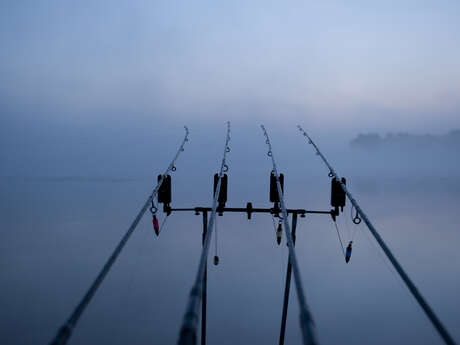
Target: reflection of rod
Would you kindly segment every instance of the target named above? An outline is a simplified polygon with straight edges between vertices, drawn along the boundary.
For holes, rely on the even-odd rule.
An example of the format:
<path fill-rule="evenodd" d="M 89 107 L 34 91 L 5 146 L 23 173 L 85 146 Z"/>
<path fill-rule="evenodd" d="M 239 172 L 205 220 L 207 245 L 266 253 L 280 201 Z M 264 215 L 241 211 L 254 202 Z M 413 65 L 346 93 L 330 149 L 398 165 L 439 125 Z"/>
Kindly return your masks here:
<path fill-rule="evenodd" d="M 53 345 L 61 345 L 66 344 L 72 333 L 80 317 L 89 303 L 124 247 L 137 226 L 139 222 L 157 193 L 163 182 L 165 176 L 171 171 L 175 171 L 175 162 L 180 154 L 184 150 L 184 146 L 188 139 L 189 132 L 187 127 L 185 127 L 186 134 L 176 154 L 155 188 L 149 196 L 146 202 L 125 234 L 113 252 L 92 284 L 65 324 L 60 329 L 51 343 Z"/>
<path fill-rule="evenodd" d="M 331 177 L 335 177 L 346 194 L 348 198 L 362 218 L 366 224 L 369 230 L 372 234 L 408 288 L 423 310 L 446 344 L 451 345 L 455 345 L 455 342 L 429 305 L 420 293 L 414 284 L 396 259 L 375 228 L 361 208 L 348 190 L 345 184 L 341 180 L 319 149 L 307 133 L 303 130 L 301 126 L 298 126 L 299 129 L 314 147 L 317 153 L 329 169 Z"/>
<path fill-rule="evenodd" d="M 211 216 L 208 223 L 207 230 L 196 277 L 194 284 L 191 290 L 183 320 L 179 336 L 178 344 L 183 345 L 195 345 L 197 341 L 197 325 L 199 317 L 198 312 L 203 290 L 203 283 L 207 259 L 210 245 L 217 206 L 217 203 L 220 193 L 221 184 L 223 173 L 229 169 L 226 163 L 226 155 L 230 150 L 228 145 L 230 140 L 230 123 L 227 121 L 227 132 L 223 156 L 212 205 Z"/>
<path fill-rule="evenodd" d="M 288 306 L 289 302 L 290 286 L 292 270 L 292 265 L 288 256 L 288 261 L 285 286 L 284 297 L 281 325 L 279 345 L 284 345 L 285 335 L 286 323 Z M 297 213 L 294 212 L 292 215 L 292 236 L 294 245 L 295 245 L 296 233 L 297 217 Z"/>
<path fill-rule="evenodd" d="M 273 172 L 275 176 L 284 225 L 289 251 L 289 260 L 291 263 L 294 275 L 294 279 L 300 310 L 300 323 L 302 331 L 303 341 L 304 345 L 310 345 L 317 344 L 315 337 L 313 320 L 307 305 L 302 282 L 299 269 L 289 225 L 287 213 L 282 190 L 271 144 L 268 135 L 264 126 L 262 125 L 261 127 L 264 133 L 269 150 L 268 154 L 271 158 L 273 167 Z"/>

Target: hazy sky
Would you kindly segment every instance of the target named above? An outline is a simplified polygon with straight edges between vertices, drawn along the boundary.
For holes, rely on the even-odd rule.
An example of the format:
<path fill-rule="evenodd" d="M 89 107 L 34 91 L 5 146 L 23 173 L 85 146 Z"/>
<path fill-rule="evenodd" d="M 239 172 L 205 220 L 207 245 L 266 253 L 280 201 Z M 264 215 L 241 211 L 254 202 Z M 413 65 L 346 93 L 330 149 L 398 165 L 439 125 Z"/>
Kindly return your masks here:
<path fill-rule="evenodd" d="M 156 119 L 184 120 L 268 118 L 284 123 L 302 120 L 315 128 L 352 128 L 356 130 L 412 130 L 418 132 L 443 132 L 453 127 L 459 127 L 460 62 L 459 1 L 240 1 L 227 2 L 203 1 L 110 1 L 2 1 L 0 9 L 0 104 L 2 115 L 11 115 L 77 123 L 124 120 L 151 125 Z"/>

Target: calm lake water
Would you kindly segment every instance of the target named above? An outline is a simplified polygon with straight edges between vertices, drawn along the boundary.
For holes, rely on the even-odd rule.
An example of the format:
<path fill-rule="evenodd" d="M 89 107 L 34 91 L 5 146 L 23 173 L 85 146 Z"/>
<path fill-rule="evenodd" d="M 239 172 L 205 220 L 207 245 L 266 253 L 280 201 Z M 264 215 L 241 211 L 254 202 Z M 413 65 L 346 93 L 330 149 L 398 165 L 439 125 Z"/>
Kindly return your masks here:
<path fill-rule="evenodd" d="M 154 183 L 149 178 L 31 178 L 11 177 L 1 179 L 0 281 L 2 289 L 0 300 L 0 336 L 2 344 L 43 344 L 48 342 L 76 305 L 137 213 Z M 313 215 L 299 221 L 296 249 L 307 296 L 316 324 L 320 344 L 441 344 L 440 339 L 419 307 L 403 285 L 364 225 L 356 226 L 351 223 L 349 206 L 337 222 L 344 241 L 355 240 L 351 263 L 345 264 L 335 230 L 329 217 Z M 201 244 L 201 217 L 189 213 L 172 215 L 159 238 L 152 233 L 150 213 L 146 215 L 78 324 L 70 344 L 174 344 L 176 340 L 186 301 L 197 267 Z M 459 179 L 452 177 L 395 177 L 382 180 L 358 176 L 350 181 L 351 189 L 393 252 L 455 338 L 460 340 L 460 282 Z M 272 221 L 268 215 L 256 215 L 249 222 L 244 215 L 227 214 L 217 220 L 219 265 L 209 264 L 208 287 L 208 344 L 258 344 L 277 343 L 279 331 L 288 250 L 284 238 L 281 246 L 277 246 Z M 286 199 L 289 207 L 325 210 L 329 209 L 329 182 L 327 176 L 306 176 L 296 175 L 286 181 Z M 243 170 L 236 170 L 229 183 L 229 206 L 243 206 L 250 200 L 257 206 L 269 207 L 267 196 L 268 181 L 249 176 L 254 183 L 248 187 L 235 183 L 245 177 Z M 174 206 L 210 205 L 211 186 L 205 183 L 211 176 L 196 177 L 196 183 L 189 182 L 193 177 L 178 176 L 173 185 Z M 296 293 L 291 289 L 286 339 L 287 344 L 301 344 Z"/>

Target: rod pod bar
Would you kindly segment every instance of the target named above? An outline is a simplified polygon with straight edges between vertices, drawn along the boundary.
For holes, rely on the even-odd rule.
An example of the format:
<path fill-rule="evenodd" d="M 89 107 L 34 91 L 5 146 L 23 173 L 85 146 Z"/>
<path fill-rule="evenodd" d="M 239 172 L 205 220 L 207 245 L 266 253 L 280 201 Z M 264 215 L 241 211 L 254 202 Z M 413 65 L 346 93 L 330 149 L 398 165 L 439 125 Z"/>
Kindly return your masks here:
<path fill-rule="evenodd" d="M 350 201 L 366 224 L 368 228 L 393 266 L 400 276 L 431 322 L 445 343 L 449 345 L 455 345 L 455 342 L 432 309 L 420 293 L 415 285 L 404 270 L 392 253 L 364 212 L 353 197 L 330 164 L 310 137 L 302 127 L 298 124 L 298 128 L 308 140 L 309 144 L 313 145 L 316 151 L 317 155 L 319 155 L 329 170 L 329 176 L 335 178 L 339 181 L 340 185 Z"/>

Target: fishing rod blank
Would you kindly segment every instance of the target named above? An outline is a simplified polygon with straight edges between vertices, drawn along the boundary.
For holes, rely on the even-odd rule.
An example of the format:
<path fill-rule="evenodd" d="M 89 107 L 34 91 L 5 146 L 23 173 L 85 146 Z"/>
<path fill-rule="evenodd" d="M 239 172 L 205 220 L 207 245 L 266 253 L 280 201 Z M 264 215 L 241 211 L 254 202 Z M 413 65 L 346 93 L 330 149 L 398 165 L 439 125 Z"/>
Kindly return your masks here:
<path fill-rule="evenodd" d="M 284 345 L 285 338 L 286 324 L 289 301 L 290 288 L 292 271 L 292 265 L 289 259 L 288 261 L 286 275 L 285 287 L 283 303 L 282 315 L 280 333 L 279 345 Z M 293 243 L 295 246 L 296 238 L 297 214 L 295 211 L 292 215 L 292 235 Z"/>
<path fill-rule="evenodd" d="M 450 345 L 454 345 L 456 344 L 448 332 L 427 302 L 420 293 L 416 287 L 392 253 L 375 228 L 367 216 L 348 190 L 345 184 L 341 180 L 335 171 L 326 159 L 317 146 L 303 128 L 298 124 L 298 129 L 307 138 L 309 142 L 316 150 L 317 156 L 318 154 L 329 169 L 329 177 L 332 177 L 339 181 L 340 185 L 357 212 L 361 217 L 387 257 L 404 282 L 427 316 L 446 344 Z"/>
<path fill-rule="evenodd" d="M 317 344 L 314 332 L 314 322 L 307 304 L 296 256 L 290 228 L 285 204 L 280 179 L 276 165 L 272 148 L 269 137 L 265 128 L 262 124 L 261 127 L 266 139 L 266 143 L 269 149 L 268 156 L 271 157 L 273 168 L 273 172 L 275 176 L 276 182 L 283 219 L 285 232 L 289 250 L 289 261 L 291 262 L 294 276 L 294 280 L 300 309 L 300 324 L 302 331 L 303 341 L 304 345 L 313 345 Z"/>
<path fill-rule="evenodd" d="M 184 151 L 184 145 L 188 140 L 189 132 L 188 128 L 184 126 L 185 130 L 185 136 L 176 154 L 168 167 L 149 196 L 131 225 L 116 247 L 98 275 L 80 302 L 76 307 L 71 315 L 64 325 L 59 330 L 55 337 L 50 344 L 53 345 L 63 345 L 67 343 L 78 321 L 82 314 L 106 276 L 134 231 L 142 217 L 157 194 L 159 189 L 169 172 L 176 170 L 175 163 L 182 151 Z"/>
<path fill-rule="evenodd" d="M 213 226 L 215 219 L 223 176 L 228 169 L 226 162 L 226 156 L 230 149 L 228 145 L 230 140 L 230 122 L 227 122 L 227 132 L 223 156 L 213 199 L 210 219 L 209 219 L 203 247 L 196 277 L 194 284 L 191 290 L 181 328 L 178 343 L 180 345 L 195 345 L 197 341 L 197 328 L 199 317 L 199 308 L 201 300 L 203 288 L 203 281 L 213 230 Z"/>

